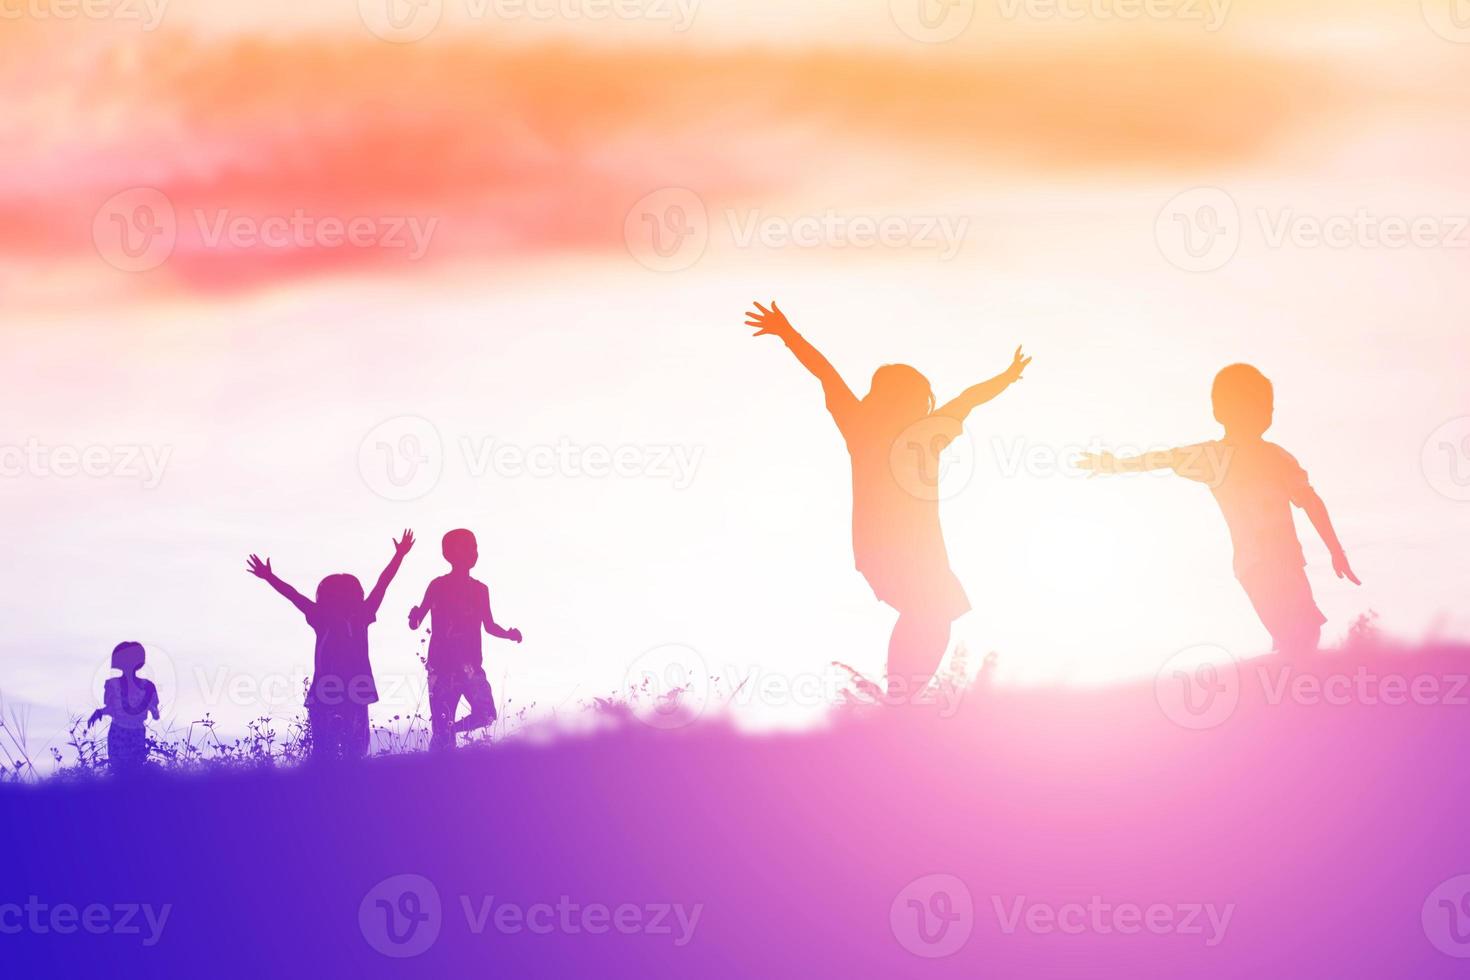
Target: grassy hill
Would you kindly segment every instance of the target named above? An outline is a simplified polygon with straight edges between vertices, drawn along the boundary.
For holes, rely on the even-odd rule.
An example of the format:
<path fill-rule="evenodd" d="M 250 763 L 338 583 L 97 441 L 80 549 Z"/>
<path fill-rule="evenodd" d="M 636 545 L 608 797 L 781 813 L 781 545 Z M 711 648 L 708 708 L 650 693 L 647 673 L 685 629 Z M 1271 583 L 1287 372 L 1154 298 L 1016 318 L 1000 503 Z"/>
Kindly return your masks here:
<path fill-rule="evenodd" d="M 7 975 L 224 976 L 968 976 L 1462 976 L 1470 949 L 1470 904 L 1454 877 L 1470 873 L 1470 837 L 1462 830 L 1470 773 L 1460 756 L 1470 730 L 1470 650 L 1427 649 L 1327 655 L 1300 667 L 1265 659 L 1207 676 L 1182 713 L 1169 671 L 1156 684 L 1106 689 L 972 690 L 952 717 L 919 707 L 859 712 L 818 733 L 753 739 L 714 724 L 661 732 L 632 722 L 596 734 L 535 743 L 528 739 L 438 757 L 404 754 L 345 767 L 245 770 L 195 777 L 159 774 L 134 780 L 58 780 L 0 787 L 6 846 L 0 882 L 0 960 L 27 968 Z"/>

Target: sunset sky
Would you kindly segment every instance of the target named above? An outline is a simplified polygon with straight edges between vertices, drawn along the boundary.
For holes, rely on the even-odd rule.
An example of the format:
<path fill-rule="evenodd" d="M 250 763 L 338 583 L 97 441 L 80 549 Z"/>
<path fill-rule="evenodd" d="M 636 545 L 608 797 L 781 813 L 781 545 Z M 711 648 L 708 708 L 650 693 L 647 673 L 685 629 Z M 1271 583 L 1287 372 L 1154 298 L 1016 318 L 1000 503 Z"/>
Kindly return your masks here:
<path fill-rule="evenodd" d="M 530 6 L 552 18 L 494 14 L 494 1 L 430 0 L 389 22 L 384 3 L 123 3 L 107 18 L 63 18 L 64 6 L 33 0 L 0 18 L 0 324 L 0 464 L 10 575 L 0 599 L 0 693 L 7 708 L 30 705 L 35 748 L 96 705 L 108 651 L 124 638 L 144 642 L 173 722 L 294 715 L 311 658 L 312 633 L 293 609 L 243 570 L 253 551 L 306 593 L 327 573 L 350 570 L 370 586 L 404 526 L 419 534 L 372 635 L 382 720 L 416 703 L 423 679 L 405 614 L 443 567 L 438 538 L 454 526 L 476 530 L 496 618 L 525 632 L 523 646 L 490 641 L 486 666 L 503 704 L 555 706 L 619 691 L 646 651 L 692 650 L 718 677 L 752 725 L 810 720 L 809 698 L 752 694 L 761 678 L 821 678 L 833 658 L 879 675 L 892 618 L 851 567 L 847 459 L 816 387 L 774 340 L 749 338 L 743 310 L 773 297 L 860 393 L 880 363 L 913 363 L 944 397 L 1003 370 L 1018 343 L 1036 358 L 1023 383 L 975 413 L 946 479 L 943 515 L 951 559 L 975 606 L 955 634 L 976 658 L 994 649 L 1006 683 L 1098 683 L 1150 677 L 1174 651 L 1206 642 L 1249 657 L 1270 645 L 1231 574 L 1229 537 L 1206 490 L 1167 476 L 1088 481 L 1065 464 L 1085 448 L 1156 448 L 1215 437 L 1208 386 L 1220 366 L 1247 359 L 1277 383 L 1275 439 L 1301 459 L 1330 509 L 1364 587 L 1340 583 L 1305 519 L 1298 522 L 1330 642 L 1370 609 L 1394 635 L 1470 635 L 1463 599 L 1470 563 L 1470 331 L 1469 107 L 1470 32 L 1445 4 L 1076 0 L 933 3 L 625 0 L 642 18 L 594 20 L 561 0 Z M 95 466 L 70 475 L 64 449 Z"/>

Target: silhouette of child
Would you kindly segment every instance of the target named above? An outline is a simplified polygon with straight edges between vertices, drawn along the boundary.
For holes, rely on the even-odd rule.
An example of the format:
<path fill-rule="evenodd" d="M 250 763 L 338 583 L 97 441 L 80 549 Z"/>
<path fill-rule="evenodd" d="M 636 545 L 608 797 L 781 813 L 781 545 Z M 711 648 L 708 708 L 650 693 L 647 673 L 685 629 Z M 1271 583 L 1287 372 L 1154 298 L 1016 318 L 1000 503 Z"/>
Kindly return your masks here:
<path fill-rule="evenodd" d="M 747 313 L 746 325 L 759 328 L 754 336 L 776 335 L 823 386 L 827 408 L 847 446 L 852 466 L 852 532 L 855 563 L 877 597 L 900 612 L 888 645 L 887 692 L 893 699 L 921 689 L 932 679 L 946 651 L 953 621 L 970 610 L 969 600 L 949 564 L 939 516 L 941 455 L 961 432 L 968 414 L 1019 380 L 1030 361 L 1018 348 L 1007 371 L 971 388 L 936 410 L 931 384 L 919 371 L 906 365 L 885 365 L 875 372 L 868 394 L 859 401 L 830 363 L 793 328 L 774 300 L 769 309 L 757 303 L 755 312 Z"/>
<path fill-rule="evenodd" d="M 1224 439 L 1121 460 L 1109 453 L 1083 455 L 1076 465 L 1097 473 L 1137 472 L 1167 468 L 1186 478 L 1210 486 L 1224 516 L 1234 547 L 1234 572 L 1272 638 L 1275 650 L 1285 653 L 1316 651 L 1325 618 L 1317 607 L 1304 569 L 1305 559 L 1292 518 L 1292 503 L 1304 510 L 1329 550 L 1337 577 L 1361 584 L 1352 570 L 1324 504 L 1310 484 L 1306 472 L 1290 452 L 1262 438 L 1274 419 L 1274 390 L 1271 382 L 1255 367 L 1238 363 L 1219 371 L 1212 388 L 1213 414 L 1225 429 Z"/>
<path fill-rule="evenodd" d="M 109 767 L 116 773 L 137 772 L 146 767 L 148 755 L 146 721 L 150 713 L 155 721 L 160 717 L 158 691 L 150 680 L 137 676 L 146 661 L 146 649 L 135 641 L 126 641 L 113 648 L 110 667 L 121 672 L 120 676 L 109 678 L 104 682 L 104 707 L 93 712 L 86 725 L 89 729 L 105 715 L 111 717 L 107 737 Z"/>
<path fill-rule="evenodd" d="M 483 668 L 481 629 L 492 636 L 522 642 L 521 631 L 501 627 L 493 621 L 487 586 L 469 575 L 478 560 L 477 541 L 472 531 L 457 528 L 444 535 L 441 549 L 452 570 L 429 583 L 422 602 L 409 612 L 409 628 L 417 630 L 426 617 L 433 617 L 427 663 L 433 749 L 453 748 L 456 734 L 473 731 L 493 723 L 498 716 L 491 687 Z M 456 723 L 454 716 L 462 697 L 470 703 L 470 713 Z"/>
<path fill-rule="evenodd" d="M 379 577 L 371 593 L 364 597 L 360 581 L 352 574 L 330 574 L 319 583 L 314 602 L 274 574 L 269 560 L 250 555 L 246 569 L 270 585 L 303 613 L 316 635 L 313 677 L 305 701 L 310 722 L 313 759 L 362 758 L 369 749 L 368 706 L 379 699 L 369 657 L 367 632 L 403 559 L 415 542 L 412 532 L 407 529 L 395 544 L 394 555 Z"/>

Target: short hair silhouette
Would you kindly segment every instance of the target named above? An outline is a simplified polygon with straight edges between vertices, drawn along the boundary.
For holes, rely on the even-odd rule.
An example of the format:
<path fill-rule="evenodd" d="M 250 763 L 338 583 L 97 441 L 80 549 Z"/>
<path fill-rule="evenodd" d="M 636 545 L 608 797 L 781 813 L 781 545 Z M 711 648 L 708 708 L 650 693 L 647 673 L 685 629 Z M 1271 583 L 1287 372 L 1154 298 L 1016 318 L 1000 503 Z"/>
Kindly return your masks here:
<path fill-rule="evenodd" d="M 478 558 L 477 541 L 472 531 L 465 529 L 455 529 L 445 534 L 442 540 L 442 552 L 445 559 L 456 569 L 473 567 Z"/>
<path fill-rule="evenodd" d="M 1271 425 L 1274 409 L 1274 389 L 1270 380 L 1251 364 L 1237 363 L 1222 369 L 1215 378 L 1211 393 L 1214 417 L 1229 430 L 1241 433 L 1259 435 L 1264 433 Z"/>
<path fill-rule="evenodd" d="M 316 591 L 316 604 L 323 610 L 334 612 L 350 612 L 365 602 L 365 594 L 361 583 L 356 576 L 344 572 L 327 576 L 321 580 Z"/>
<path fill-rule="evenodd" d="M 135 641 L 124 641 L 114 648 L 111 655 L 111 665 L 112 669 L 124 671 L 136 671 L 144 665 L 146 658 L 146 652 L 142 644 Z"/>
<path fill-rule="evenodd" d="M 906 364 L 887 364 L 875 370 L 865 402 L 899 409 L 917 416 L 932 413 L 935 406 L 935 397 L 929 380 L 920 371 Z"/>

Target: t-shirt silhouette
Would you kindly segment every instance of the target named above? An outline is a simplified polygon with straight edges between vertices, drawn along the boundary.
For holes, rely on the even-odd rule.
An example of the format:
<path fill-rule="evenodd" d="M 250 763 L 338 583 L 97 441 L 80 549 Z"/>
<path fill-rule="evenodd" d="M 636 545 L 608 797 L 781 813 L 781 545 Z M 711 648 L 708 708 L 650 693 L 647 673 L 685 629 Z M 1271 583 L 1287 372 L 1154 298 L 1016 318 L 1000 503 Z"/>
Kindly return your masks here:
<path fill-rule="evenodd" d="M 1314 495 L 1306 471 L 1290 453 L 1280 446 L 1262 439 L 1226 439 L 1181 449 L 1173 467 L 1182 476 L 1210 486 L 1228 526 L 1234 549 L 1234 568 L 1237 578 L 1267 568 L 1301 568 L 1306 564 L 1290 509 L 1293 504 L 1300 506 Z"/>
<path fill-rule="evenodd" d="M 467 575 L 450 573 L 433 580 L 427 589 L 423 609 L 424 613 L 431 618 L 428 664 L 433 669 L 461 666 L 476 666 L 482 663 L 482 631 L 491 618 L 487 585 Z"/>
<path fill-rule="evenodd" d="M 368 628 L 376 619 L 376 610 L 365 603 L 350 612 L 327 610 L 316 604 L 306 617 L 316 635 L 313 678 L 305 700 L 306 706 L 335 707 L 368 705 L 378 700 L 369 657 Z"/>
<path fill-rule="evenodd" d="M 149 713 L 158 708 L 158 695 L 155 685 L 145 678 L 137 677 L 131 679 L 121 676 L 106 679 L 104 683 L 104 704 L 109 711 L 113 724 L 129 728 L 143 728 Z"/>

